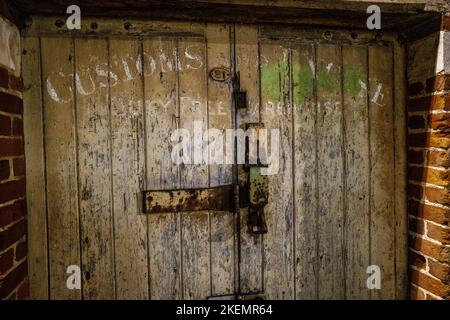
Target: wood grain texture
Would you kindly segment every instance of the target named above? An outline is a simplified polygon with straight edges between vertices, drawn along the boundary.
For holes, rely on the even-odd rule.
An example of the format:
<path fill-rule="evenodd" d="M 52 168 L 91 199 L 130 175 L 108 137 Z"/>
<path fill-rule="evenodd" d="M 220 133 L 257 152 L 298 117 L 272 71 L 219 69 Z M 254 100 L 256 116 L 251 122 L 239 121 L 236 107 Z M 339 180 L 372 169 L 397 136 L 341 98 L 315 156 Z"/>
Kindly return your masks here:
<path fill-rule="evenodd" d="M 168 38 L 153 38 L 143 41 L 143 67 L 145 108 L 146 176 L 146 189 L 171 189 L 179 187 L 179 179 L 177 166 L 172 163 L 170 151 L 171 147 L 170 139 L 172 131 L 178 127 L 178 114 L 177 77 L 176 40 Z M 181 280 L 182 276 L 181 259 L 181 231 L 179 214 L 148 215 L 149 266 L 151 299 L 181 299 Z M 154 61 L 162 61 L 162 64 Z"/>
<path fill-rule="evenodd" d="M 318 114 L 317 121 L 318 155 L 319 213 L 319 299 L 344 299 L 345 286 L 344 273 L 344 250 L 343 241 L 344 221 L 343 188 L 344 160 L 342 152 L 342 107 L 341 84 L 341 50 L 339 46 L 320 44 L 317 48 L 317 92 Z"/>
<path fill-rule="evenodd" d="M 234 241 L 235 227 L 235 218 L 233 214 L 229 212 L 213 212 L 210 214 L 211 246 L 211 282 L 212 290 L 211 295 L 216 296 L 225 295 L 235 294 L 235 250 L 236 250 Z"/>
<path fill-rule="evenodd" d="M 258 122 L 260 111 L 259 68 L 257 61 L 259 61 L 258 46 L 258 27 L 247 25 L 235 25 L 235 61 L 236 67 L 239 72 L 241 89 L 247 93 L 247 100 L 248 108 L 237 112 L 236 121 L 237 128 L 245 129 L 245 123 Z M 239 223 L 240 227 L 239 234 L 239 242 L 240 246 L 239 253 L 239 293 L 253 293 L 263 291 L 262 266 L 262 235 L 252 235 L 247 232 L 248 210 L 243 208 L 239 214 Z M 239 173 L 243 170 L 242 166 L 238 166 Z"/>
<path fill-rule="evenodd" d="M 179 83 L 180 119 L 180 127 L 189 131 L 192 137 L 190 155 L 192 163 L 196 162 L 197 157 L 203 157 L 202 147 L 203 143 L 195 138 L 196 130 L 201 130 L 202 135 L 208 126 L 207 109 L 207 81 L 206 44 L 204 38 L 184 38 L 179 41 L 178 46 L 179 71 L 178 75 Z M 210 216 L 208 212 L 191 212 L 181 214 L 182 242 L 182 258 L 183 276 L 182 291 L 184 299 L 204 299 L 211 294 L 210 237 Z M 209 170 L 206 164 L 183 164 L 180 170 L 180 188 L 194 188 L 207 187 L 209 183 Z"/>
<path fill-rule="evenodd" d="M 314 45 L 294 45 L 292 52 L 292 60 L 291 64 L 292 72 L 293 116 L 293 149 L 293 159 L 295 186 L 294 194 L 295 234 L 295 283 L 297 299 L 317 299 L 317 293 L 317 218 L 317 197 L 316 162 L 316 112 L 315 89 L 315 54 Z"/>
<path fill-rule="evenodd" d="M 210 215 L 211 244 L 210 242 L 211 258 L 211 296 L 235 294 L 235 264 L 236 248 L 234 239 L 235 231 L 235 215 L 231 212 L 211 212 Z M 224 133 L 226 129 L 233 128 L 232 116 L 231 83 L 230 81 L 223 82 L 215 81 L 210 77 L 208 77 L 208 129 L 212 128 L 217 129 Z M 216 67 L 223 67 L 230 70 L 231 66 L 230 55 L 230 27 L 226 25 L 207 24 L 206 29 L 207 53 L 207 72 Z M 210 187 L 232 184 L 232 165 L 226 164 L 216 164 L 210 161 L 209 169 L 210 171 Z M 209 145 L 209 153 L 210 159 L 216 159 L 216 157 L 214 145 Z M 225 144 L 221 149 L 224 156 L 226 152 Z M 212 142 L 211 138 L 208 142 Z"/>
<path fill-rule="evenodd" d="M 211 269 L 210 262 L 210 245 L 209 212 L 190 212 L 181 214 L 182 228 L 182 255 L 183 277 L 183 299 L 204 299 L 211 295 L 211 280 L 210 275 Z"/>
<path fill-rule="evenodd" d="M 144 189 L 145 181 L 145 152 L 142 75 L 135 62 L 140 60 L 141 42 L 136 40 L 120 40 L 109 40 L 110 91 L 111 111 L 111 141 L 113 204 L 116 292 L 116 299 L 149 299 L 148 277 L 147 217 L 141 213 L 138 198 L 139 192 Z"/>
<path fill-rule="evenodd" d="M 143 54 L 142 58 L 144 83 L 146 131 L 146 148 L 147 152 L 146 165 L 147 185 L 149 189 L 170 189 L 177 188 L 179 184 L 178 171 L 178 167 L 171 161 L 171 152 L 172 146 L 171 137 L 172 131 L 178 128 L 178 119 L 179 115 L 178 108 L 177 76 L 176 43 L 174 38 L 163 38 L 157 37 L 143 41 Z"/>
<path fill-rule="evenodd" d="M 395 184 L 394 166 L 393 123 L 393 109 L 392 82 L 393 78 L 392 71 L 392 48 L 383 46 L 370 46 L 369 51 L 369 66 L 370 130 L 371 176 L 371 223 L 370 227 L 371 233 L 371 264 L 379 266 L 381 270 L 381 289 L 372 291 L 372 299 L 395 299 L 395 231 L 394 200 L 395 194 L 394 190 Z"/>
<path fill-rule="evenodd" d="M 181 299 L 182 295 L 181 290 L 181 276 L 182 272 L 181 268 L 181 228 L 180 224 L 181 214 L 159 214 L 150 216 L 148 225 L 149 239 L 150 281 L 151 299 L 156 300 L 168 300 Z"/>
<path fill-rule="evenodd" d="M 345 270 L 346 290 L 345 295 L 346 299 L 366 299 L 370 298 L 370 292 L 367 288 L 366 283 L 367 277 L 366 270 L 369 265 L 370 250 L 369 239 L 369 228 L 370 178 L 369 139 L 367 84 L 368 73 L 367 58 L 367 48 L 354 46 L 342 46 L 342 54 L 343 86 L 344 92 L 343 101 L 344 133 L 344 145 L 346 165 L 345 182 L 345 258 Z"/>
<path fill-rule="evenodd" d="M 24 85 L 31 88 L 24 92 L 24 119 L 27 162 L 31 296 L 58 299 L 203 299 L 209 296 L 258 293 L 273 299 L 404 298 L 406 293 L 406 181 L 403 48 L 397 44 L 337 43 L 349 33 L 338 33 L 333 44 L 315 39 L 322 32 L 295 29 L 236 25 L 233 39 L 232 27 L 221 24 L 168 23 L 141 21 L 124 32 L 123 21 L 100 21 L 97 33 L 128 32 L 128 37 L 92 37 L 71 39 L 65 36 L 24 39 Z M 237 111 L 237 126 L 243 128 L 246 123 L 263 121 L 268 129 L 280 129 L 280 167 L 278 173 L 270 177 L 270 204 L 265 208 L 269 233 L 263 236 L 246 233 L 248 210 L 242 209 L 239 214 L 213 211 L 141 215 L 136 195 L 142 190 L 194 188 L 224 185 L 233 181 L 232 165 L 173 164 L 171 155 L 175 142 L 170 139 L 176 128 L 188 129 L 192 138 L 194 121 L 202 121 L 202 132 L 208 128 L 226 129 L 234 126 L 230 83 L 213 81 L 207 74 L 213 67 L 232 67 L 234 62 L 240 75 L 241 89 L 247 92 L 249 109 Z M 366 267 L 371 264 L 380 265 L 382 274 L 382 289 L 369 292 L 366 287 Z M 83 274 L 83 290 L 67 290 L 68 265 L 81 265 Z M 38 66 L 41 52 L 42 76 Z M 189 157 L 194 160 L 192 148 Z"/>
<path fill-rule="evenodd" d="M 106 40 L 88 39 L 75 39 L 76 84 L 77 88 L 76 103 L 78 145 L 77 146 L 79 164 L 78 168 L 79 180 L 79 197 L 82 247 L 83 293 L 84 299 L 111 299 L 115 298 L 114 248 L 113 243 L 114 237 L 112 213 L 111 158 L 110 129 L 110 115 L 108 81 L 109 68 L 108 61 L 108 46 Z M 90 94 L 94 89 L 95 93 Z"/>
<path fill-rule="evenodd" d="M 393 56 L 394 66 L 394 80 L 395 106 L 394 110 L 395 122 L 394 126 L 395 148 L 395 210 L 395 219 L 396 251 L 395 255 L 396 275 L 396 299 L 407 299 L 407 294 L 408 278 L 407 274 L 408 268 L 408 236 L 407 215 L 406 184 L 407 179 L 406 172 L 407 163 L 406 150 L 407 146 L 406 139 L 406 102 L 405 57 L 405 47 L 394 42 L 393 46 L 394 50 Z"/>
<path fill-rule="evenodd" d="M 28 67 L 22 70 L 24 86 L 28 90 L 24 90 L 24 107 L 23 116 L 25 152 L 25 157 L 27 162 L 26 171 L 26 175 L 28 234 L 27 238 L 28 248 L 28 255 L 30 294 L 31 299 L 49 299 L 48 276 L 47 225 L 46 197 L 44 148 L 43 125 L 43 115 L 41 87 L 41 79 L 40 42 L 39 38 L 25 38 L 22 43 L 23 54 L 22 59 L 23 64 Z"/>
<path fill-rule="evenodd" d="M 80 290 L 68 290 L 66 286 L 66 271 L 68 266 L 73 265 L 81 266 L 80 261 L 80 251 L 77 172 L 77 166 L 74 94 L 75 90 L 72 79 L 74 58 L 72 41 L 69 39 L 45 38 L 41 38 L 42 67 L 42 78 L 46 83 L 44 89 L 44 114 L 47 194 L 48 234 L 50 293 L 50 299 L 77 299 L 81 298 Z M 59 72 L 68 76 L 57 78 Z"/>
<path fill-rule="evenodd" d="M 279 130 L 279 143 L 274 145 L 270 142 L 270 152 L 274 152 L 275 148 L 279 148 L 279 159 L 278 172 L 274 171 L 269 177 L 269 200 L 265 210 L 266 221 L 269 232 L 264 236 L 264 289 L 267 299 L 293 299 L 294 295 L 293 212 L 292 140 L 292 113 L 290 81 L 290 49 L 276 43 L 263 43 L 260 47 L 261 75 L 261 119 L 267 129 L 271 129 L 270 136 L 274 134 L 272 130 Z"/>

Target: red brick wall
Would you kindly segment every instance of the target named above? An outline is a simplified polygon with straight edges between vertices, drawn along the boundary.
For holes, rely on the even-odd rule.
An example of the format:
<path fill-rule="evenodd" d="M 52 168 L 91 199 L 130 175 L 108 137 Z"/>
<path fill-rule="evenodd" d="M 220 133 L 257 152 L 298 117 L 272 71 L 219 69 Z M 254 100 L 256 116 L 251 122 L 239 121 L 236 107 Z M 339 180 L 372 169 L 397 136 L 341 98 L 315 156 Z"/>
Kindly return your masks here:
<path fill-rule="evenodd" d="M 21 95 L 22 85 L 21 79 L 10 70 L 0 65 L 0 299 L 24 299 L 28 297 L 27 258 L 27 247 L 26 236 L 27 230 L 25 192 L 25 166 L 23 138 L 22 112 L 23 108 Z M 2 1 L 0 1 L 0 17 L 7 17 Z M 2 44 L 1 50 L 5 50 Z"/>
<path fill-rule="evenodd" d="M 427 74 L 425 64 L 430 64 L 429 70 L 442 64 L 437 61 L 450 53 L 437 50 L 439 46 L 427 49 L 421 46 L 427 46 L 431 41 L 416 40 L 416 46 L 410 46 L 409 54 L 412 61 L 408 67 L 408 73 L 415 74 L 414 79 L 409 79 L 408 90 L 408 157 L 409 167 L 408 174 L 409 220 L 410 248 L 409 253 L 410 275 L 410 295 L 412 299 L 450 299 L 450 73 L 444 69 L 434 69 L 435 75 Z M 443 41 L 438 39 L 442 34 L 438 31 L 435 38 L 438 44 Z M 448 17 L 442 28 L 450 27 Z M 431 59 L 434 53 L 436 59 Z M 422 71 L 423 78 L 419 79 Z"/>

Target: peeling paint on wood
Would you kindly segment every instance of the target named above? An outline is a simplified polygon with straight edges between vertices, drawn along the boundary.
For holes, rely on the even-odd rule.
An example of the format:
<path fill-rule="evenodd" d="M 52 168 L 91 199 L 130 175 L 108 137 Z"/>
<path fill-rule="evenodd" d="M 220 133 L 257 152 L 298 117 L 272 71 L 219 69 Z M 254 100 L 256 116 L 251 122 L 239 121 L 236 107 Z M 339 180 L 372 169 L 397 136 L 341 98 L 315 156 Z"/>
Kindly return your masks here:
<path fill-rule="evenodd" d="M 236 55 L 231 57 L 230 26 L 221 24 L 167 24 L 154 22 L 152 29 L 164 32 L 150 36 L 63 38 L 49 37 L 35 38 L 30 44 L 42 58 L 42 123 L 45 154 L 38 154 L 36 148 L 26 147 L 31 160 L 45 155 L 45 172 L 35 160 L 26 169 L 36 173 L 27 175 L 30 185 L 47 184 L 40 195 L 31 193 L 29 209 L 36 221 L 45 221 L 42 201 L 47 200 L 48 225 L 29 229 L 37 239 L 48 231 L 48 245 L 41 241 L 35 257 L 41 259 L 48 250 L 48 270 L 42 261 L 29 264 L 36 274 L 49 273 L 49 282 L 35 283 L 34 296 L 41 296 L 48 292 L 51 298 L 203 299 L 212 296 L 259 293 L 271 299 L 358 298 L 370 296 L 364 284 L 369 251 L 373 262 L 381 265 L 386 288 L 371 297 L 376 299 L 404 295 L 400 258 L 405 252 L 406 235 L 397 232 L 405 223 L 403 175 L 396 175 L 393 182 L 391 172 L 405 166 L 396 136 L 403 128 L 402 119 L 394 118 L 393 109 L 400 110 L 403 87 L 394 90 L 392 78 L 392 47 L 367 42 L 354 46 L 341 34 L 325 45 L 323 39 L 305 37 L 307 31 L 243 25 L 236 25 Z M 269 234 L 254 236 L 246 232 L 248 213 L 244 208 L 238 215 L 228 211 L 232 207 L 210 207 L 207 211 L 162 213 L 143 215 L 138 205 L 138 196 L 142 190 L 166 190 L 215 187 L 232 184 L 232 166 L 206 165 L 177 166 L 172 163 L 170 134 L 179 127 L 191 129 L 194 120 L 202 120 L 205 128 L 232 128 L 230 83 L 211 80 L 207 73 L 214 67 L 230 68 L 234 62 L 240 74 L 241 88 L 247 92 L 248 109 L 237 111 L 237 126 L 244 128 L 247 122 L 264 122 L 267 128 L 281 129 L 280 173 L 269 178 L 269 203 L 265 209 Z M 72 264 L 82 265 L 83 291 L 70 291 L 65 288 L 66 267 Z M 38 106 L 33 100 L 39 94 L 33 89 L 25 97 L 26 105 Z M 27 126 L 26 140 L 40 128 Z M 396 69 L 395 84 L 403 80 L 403 73 Z M 267 40 L 274 34 L 286 34 L 287 38 Z"/>

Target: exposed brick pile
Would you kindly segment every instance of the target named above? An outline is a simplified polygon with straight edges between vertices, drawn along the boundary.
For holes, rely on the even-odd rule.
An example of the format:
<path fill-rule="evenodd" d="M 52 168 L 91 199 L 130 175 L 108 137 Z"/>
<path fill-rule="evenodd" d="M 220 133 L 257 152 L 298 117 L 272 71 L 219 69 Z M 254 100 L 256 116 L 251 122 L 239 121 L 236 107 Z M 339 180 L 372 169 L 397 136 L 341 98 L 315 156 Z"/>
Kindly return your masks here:
<path fill-rule="evenodd" d="M 22 115 L 23 107 L 21 95 L 22 80 L 5 67 L 0 66 L 0 299 L 24 299 L 28 297 L 27 259 L 27 247 L 26 236 L 27 230 L 25 192 L 25 165 L 23 139 L 23 128 Z M 0 10 L 0 16 L 4 17 L 4 11 Z"/>
<path fill-rule="evenodd" d="M 450 74 L 441 71 L 434 76 L 417 82 L 409 83 L 408 90 L 408 159 L 409 163 L 408 178 L 409 213 L 410 247 L 409 255 L 410 273 L 410 294 L 412 299 L 450 299 Z M 450 26 L 448 19 L 442 26 Z"/>

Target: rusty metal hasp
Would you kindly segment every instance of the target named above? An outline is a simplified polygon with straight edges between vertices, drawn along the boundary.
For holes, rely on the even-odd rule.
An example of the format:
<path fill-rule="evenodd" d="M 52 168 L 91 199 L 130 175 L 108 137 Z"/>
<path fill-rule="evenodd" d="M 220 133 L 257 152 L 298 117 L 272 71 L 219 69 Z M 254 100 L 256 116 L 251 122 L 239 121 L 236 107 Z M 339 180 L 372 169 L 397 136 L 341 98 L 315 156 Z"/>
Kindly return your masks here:
<path fill-rule="evenodd" d="M 248 193 L 248 197 L 242 196 L 248 201 L 247 205 L 249 209 L 249 214 L 247 223 L 249 232 L 255 234 L 263 234 L 268 232 L 264 213 L 264 209 L 268 202 L 269 195 L 268 186 L 268 177 L 261 174 L 261 169 L 267 166 L 262 164 L 260 157 L 264 154 L 266 155 L 267 144 L 263 144 L 260 140 L 260 130 L 263 130 L 265 127 L 263 123 L 249 123 L 245 125 L 247 130 L 254 129 L 257 135 L 257 146 L 256 150 L 257 154 L 253 156 L 257 159 L 256 163 L 248 163 L 244 168 L 247 184 L 245 189 Z M 247 152 L 251 149 L 247 146 Z M 251 158 L 247 155 L 247 159 Z"/>
<path fill-rule="evenodd" d="M 218 187 L 195 189 L 171 190 L 163 190 L 143 191 L 143 209 L 144 213 L 164 213 L 194 211 L 205 211 L 209 210 L 220 211 L 234 211 L 234 203 L 233 196 L 234 188 L 232 184 Z"/>

